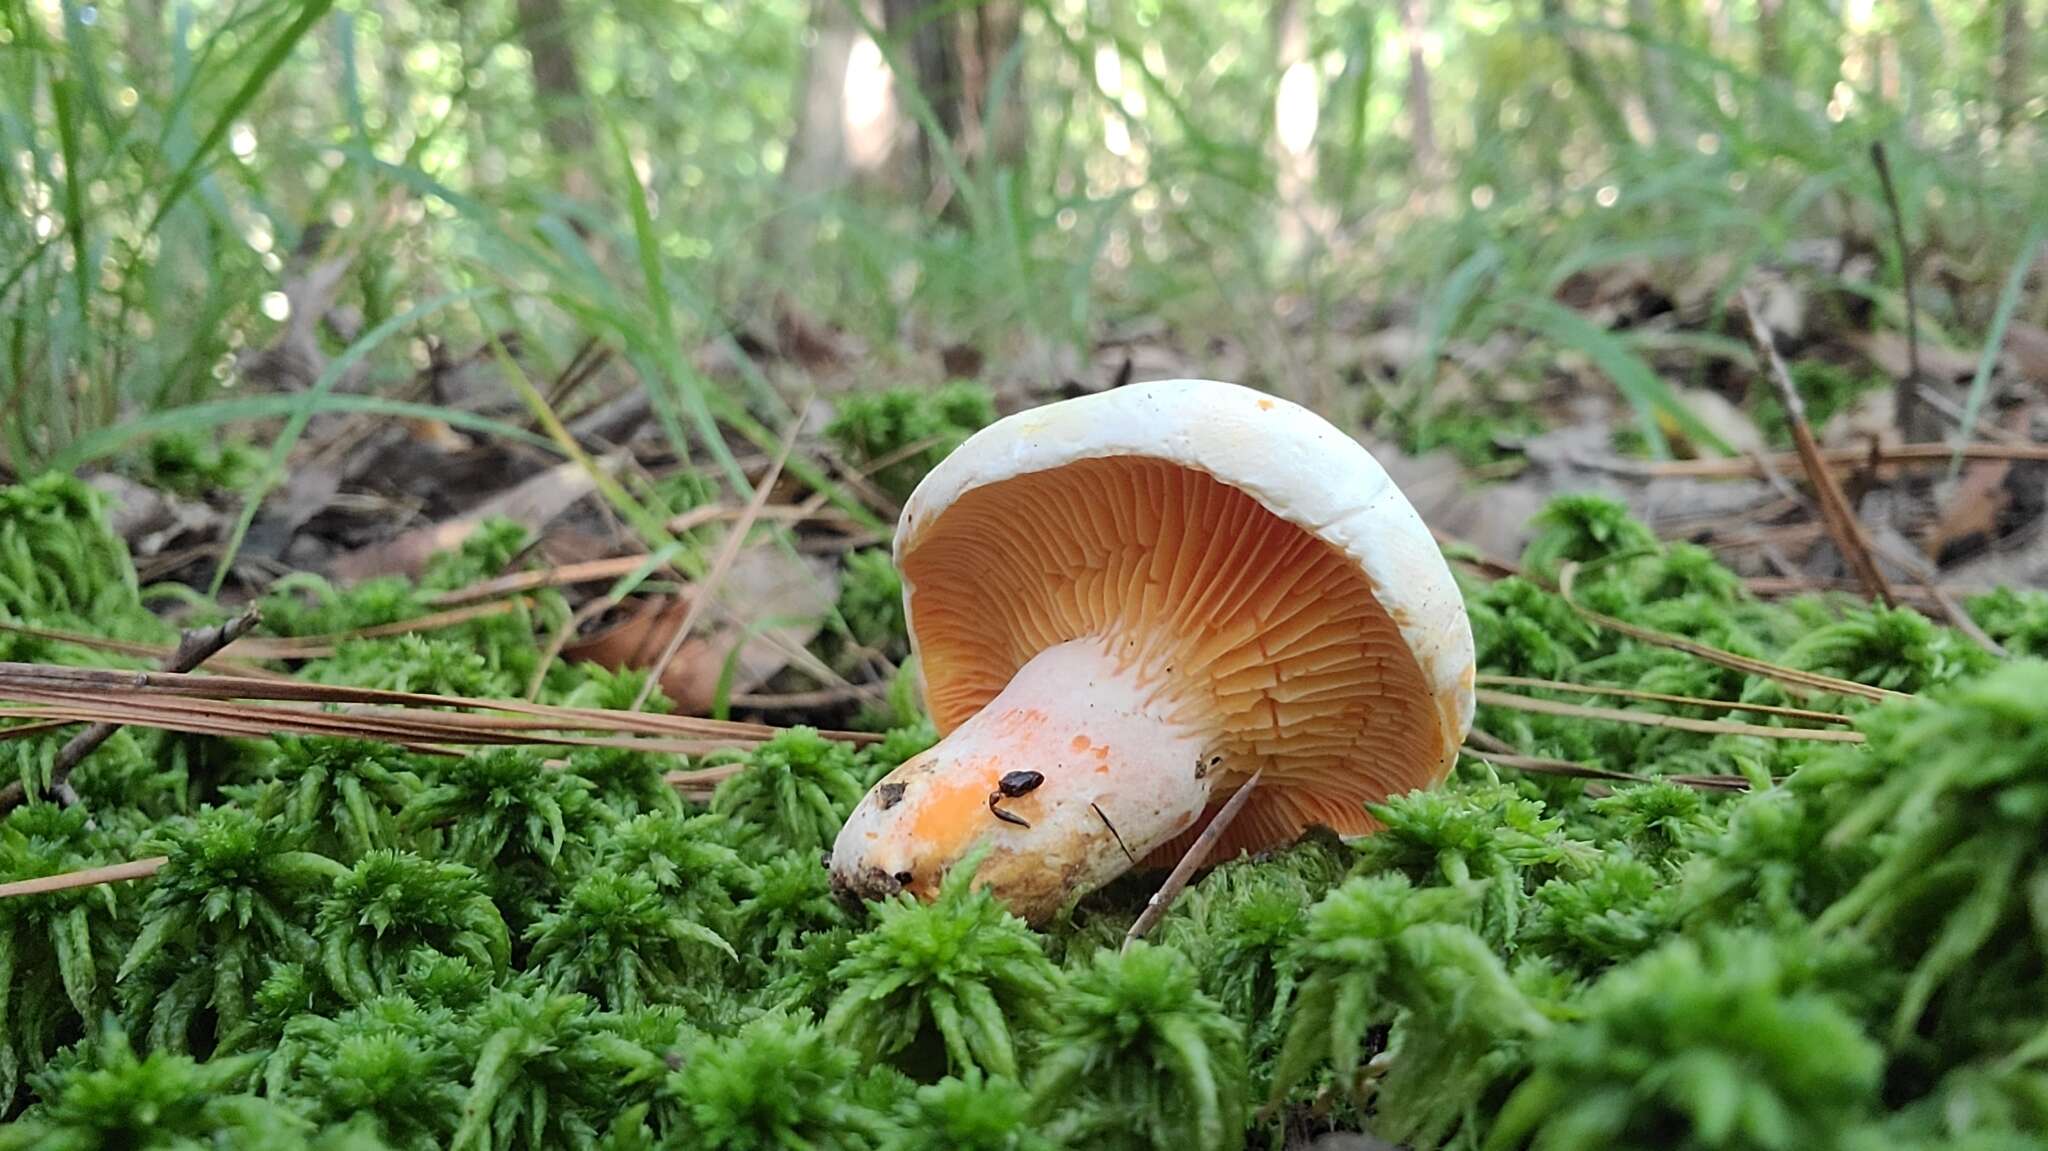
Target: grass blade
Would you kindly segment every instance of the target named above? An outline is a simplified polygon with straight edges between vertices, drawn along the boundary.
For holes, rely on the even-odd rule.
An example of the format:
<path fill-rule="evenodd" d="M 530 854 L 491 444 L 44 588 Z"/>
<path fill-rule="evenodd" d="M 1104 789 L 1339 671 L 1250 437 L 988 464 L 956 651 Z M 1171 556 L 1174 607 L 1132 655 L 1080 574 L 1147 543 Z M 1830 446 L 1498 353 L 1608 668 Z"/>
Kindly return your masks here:
<path fill-rule="evenodd" d="M 1971 437 L 1988 390 L 1992 372 L 2005 342 L 2006 334 L 2025 284 L 2028 272 L 2033 265 L 2044 237 L 2042 222 L 2036 221 L 2027 233 L 1996 305 L 1992 324 L 1967 396 L 1947 474 L 1949 480 L 1954 482 L 1962 466 L 1964 449 Z"/>
<path fill-rule="evenodd" d="M 1658 421 L 1659 415 L 1668 419 L 1694 441 L 1726 456 L 1733 453 L 1725 441 L 1693 415 L 1649 364 L 1619 338 L 1566 307 L 1545 299 L 1533 299 L 1521 302 L 1514 312 L 1525 326 L 1550 341 L 1583 353 L 1617 387 L 1635 410 L 1638 426 L 1655 455 L 1661 458 L 1670 456 L 1669 444 Z"/>
<path fill-rule="evenodd" d="M 144 231 L 152 234 L 195 183 L 212 155 L 229 133 L 233 124 L 257 98 L 303 37 L 332 7 L 335 0 L 307 0 L 291 24 L 272 41 L 243 82 L 226 104 L 195 150 L 174 176 Z"/>

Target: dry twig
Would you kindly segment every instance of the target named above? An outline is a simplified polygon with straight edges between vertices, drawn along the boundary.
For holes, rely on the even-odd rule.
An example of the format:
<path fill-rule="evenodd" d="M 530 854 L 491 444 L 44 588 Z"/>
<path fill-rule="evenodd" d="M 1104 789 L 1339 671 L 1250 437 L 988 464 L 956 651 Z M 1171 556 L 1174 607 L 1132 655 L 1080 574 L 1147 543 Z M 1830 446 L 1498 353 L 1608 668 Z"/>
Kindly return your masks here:
<path fill-rule="evenodd" d="M 1756 345 L 1764 360 L 1765 374 L 1775 388 L 1795 442 L 1798 454 L 1812 485 L 1824 521 L 1846 563 L 1869 595 L 1892 607 L 1897 601 L 1871 550 L 1870 543 L 1840 487 L 1820 457 L 1820 451 L 1809 424 L 1801 398 L 1778 351 L 1771 332 L 1754 297 L 1745 286 L 1740 294 Z"/>
<path fill-rule="evenodd" d="M 168 862 L 167 857 L 158 856 L 0 884 L 0 899 L 37 895 L 153 876 Z"/>
<path fill-rule="evenodd" d="M 1262 769 L 1253 773 L 1226 802 L 1193 842 L 1129 929 L 1122 945 L 1125 951 L 1149 933 L 1165 915 L 1179 894 L 1207 859 L 1216 842 L 1242 809 L 1262 777 Z"/>
<path fill-rule="evenodd" d="M 176 648 L 164 663 L 167 671 L 184 673 L 198 667 L 255 626 L 260 620 L 259 610 L 252 608 L 216 627 L 184 631 Z M 54 758 L 49 792 L 61 801 L 69 802 L 72 794 L 68 784 L 69 775 L 83 759 L 113 735 L 120 725 L 116 722 L 95 722 L 61 747 Z M 26 788 L 17 780 L 0 789 L 0 813 L 10 811 L 26 800 Z"/>
<path fill-rule="evenodd" d="M 1744 711 L 1824 723 L 1849 724 L 1853 722 L 1850 717 L 1818 710 L 1702 698 L 1602 685 L 1594 685 L 1519 676 L 1483 674 L 1477 677 L 1477 683 L 1484 685 L 1520 687 L 1571 693 L 1601 695 L 1709 709 Z"/>

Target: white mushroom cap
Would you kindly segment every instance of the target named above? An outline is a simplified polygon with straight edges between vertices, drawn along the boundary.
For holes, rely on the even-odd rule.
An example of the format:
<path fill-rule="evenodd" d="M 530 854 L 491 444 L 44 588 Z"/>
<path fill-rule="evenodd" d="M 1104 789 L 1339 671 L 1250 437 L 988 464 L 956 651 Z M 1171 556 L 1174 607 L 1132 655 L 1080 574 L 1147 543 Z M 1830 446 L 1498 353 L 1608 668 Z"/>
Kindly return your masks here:
<path fill-rule="evenodd" d="M 1312 822 L 1354 834 L 1374 829 L 1362 803 L 1441 781 L 1454 762 L 1473 713 L 1474 652 L 1462 597 L 1435 541 L 1414 509 L 1365 447 L 1302 406 L 1234 384 L 1175 380 L 1135 384 L 1014 414 L 973 435 L 925 478 L 905 507 L 895 544 L 914 649 L 920 658 L 931 715 L 944 735 L 984 707 L 1031 657 L 1060 642 L 1121 629 L 1146 634 L 1135 657 L 1160 663 L 1168 674 L 1199 677 L 1234 743 L 1222 769 L 1241 779 L 1263 768 L 1262 786 L 1224 840 L 1226 848 L 1281 843 Z"/>

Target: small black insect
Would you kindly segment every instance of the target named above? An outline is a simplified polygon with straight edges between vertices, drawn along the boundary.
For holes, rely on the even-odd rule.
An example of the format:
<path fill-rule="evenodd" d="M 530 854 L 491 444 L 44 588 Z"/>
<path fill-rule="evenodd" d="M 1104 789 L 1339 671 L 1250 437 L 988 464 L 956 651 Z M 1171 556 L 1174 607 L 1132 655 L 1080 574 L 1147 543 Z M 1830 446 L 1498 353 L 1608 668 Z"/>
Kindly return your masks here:
<path fill-rule="evenodd" d="M 1008 772 L 998 781 L 998 789 L 1002 796 L 1009 798 L 1020 797 L 1034 790 L 1043 783 L 1044 778 L 1041 772 L 1026 770 Z"/>
<path fill-rule="evenodd" d="M 1021 817 L 1000 809 L 999 804 L 1003 799 L 1020 797 L 1029 793 L 1042 784 L 1044 779 L 1042 772 L 1021 770 L 1008 772 L 1001 777 L 996 788 L 988 797 L 988 809 L 1000 820 L 1028 829 L 1032 825 Z"/>

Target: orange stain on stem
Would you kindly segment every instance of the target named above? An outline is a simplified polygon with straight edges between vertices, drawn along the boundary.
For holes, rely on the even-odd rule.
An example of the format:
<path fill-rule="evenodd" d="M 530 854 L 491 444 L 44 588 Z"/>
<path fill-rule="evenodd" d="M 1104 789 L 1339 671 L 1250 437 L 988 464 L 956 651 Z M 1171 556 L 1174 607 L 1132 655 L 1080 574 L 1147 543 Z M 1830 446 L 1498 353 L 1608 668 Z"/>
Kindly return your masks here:
<path fill-rule="evenodd" d="M 941 858 L 956 858 L 963 853 L 970 839 L 983 828 L 989 795 L 996 787 L 1000 771 L 995 761 L 991 760 L 973 769 L 964 764 L 953 770 L 932 775 L 924 785 L 917 809 L 908 831 L 910 840 L 932 855 Z"/>

